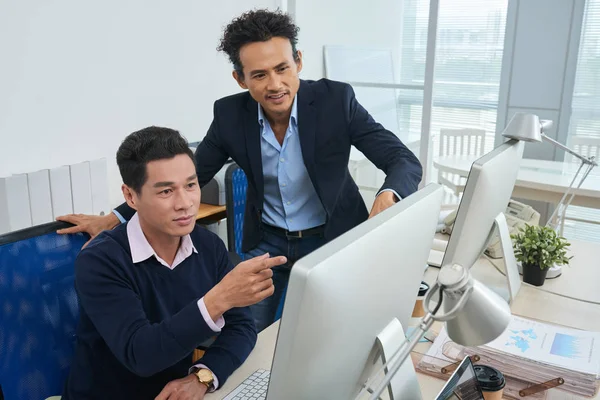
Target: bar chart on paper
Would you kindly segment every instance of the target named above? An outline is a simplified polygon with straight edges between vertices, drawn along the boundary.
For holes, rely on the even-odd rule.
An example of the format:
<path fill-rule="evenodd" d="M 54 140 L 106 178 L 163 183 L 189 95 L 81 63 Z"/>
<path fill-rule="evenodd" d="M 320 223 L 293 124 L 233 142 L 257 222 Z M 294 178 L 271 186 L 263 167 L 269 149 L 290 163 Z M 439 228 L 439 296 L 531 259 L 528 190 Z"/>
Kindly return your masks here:
<path fill-rule="evenodd" d="M 594 339 L 590 337 L 580 337 L 561 333 L 557 333 L 554 338 L 550 351 L 550 354 L 562 357 L 580 360 L 585 360 L 590 363 L 592 355 L 592 351 L 594 347 Z"/>

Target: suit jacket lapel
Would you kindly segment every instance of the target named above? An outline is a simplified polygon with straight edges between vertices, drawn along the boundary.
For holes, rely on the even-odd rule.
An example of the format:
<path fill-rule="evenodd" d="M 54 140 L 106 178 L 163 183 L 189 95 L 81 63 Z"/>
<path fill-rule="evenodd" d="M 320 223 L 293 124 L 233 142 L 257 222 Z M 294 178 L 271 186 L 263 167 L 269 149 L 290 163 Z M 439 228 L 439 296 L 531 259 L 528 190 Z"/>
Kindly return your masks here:
<path fill-rule="evenodd" d="M 315 154 L 317 119 L 317 111 L 313 104 L 314 98 L 313 92 L 308 83 L 301 81 L 297 97 L 298 111 L 298 128 L 303 160 L 311 180 L 316 190 L 318 191 L 315 169 L 315 162 L 314 160 Z"/>
<path fill-rule="evenodd" d="M 257 205 L 261 210 L 264 198 L 264 182 L 262 162 L 262 158 L 260 130 L 258 119 L 258 106 L 257 102 L 253 100 L 249 93 L 248 94 L 249 99 L 246 105 L 244 127 L 247 152 L 253 179 L 256 185 L 259 203 Z"/>

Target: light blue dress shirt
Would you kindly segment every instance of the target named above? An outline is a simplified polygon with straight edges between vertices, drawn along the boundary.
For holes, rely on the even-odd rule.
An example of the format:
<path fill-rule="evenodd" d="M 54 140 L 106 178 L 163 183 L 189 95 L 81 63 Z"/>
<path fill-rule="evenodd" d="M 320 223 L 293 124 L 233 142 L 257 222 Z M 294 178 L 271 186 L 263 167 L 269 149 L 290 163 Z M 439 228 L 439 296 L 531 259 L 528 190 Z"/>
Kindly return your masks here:
<path fill-rule="evenodd" d="M 258 104 L 258 120 L 261 127 L 261 152 L 264 181 L 264 198 L 262 219 L 264 223 L 292 231 L 304 230 L 326 224 L 326 213 L 311 181 L 303 161 L 299 136 L 297 108 L 297 95 L 294 100 L 289 123 L 282 145 L 279 144 L 271 127 L 263 112 L 262 108 Z"/>

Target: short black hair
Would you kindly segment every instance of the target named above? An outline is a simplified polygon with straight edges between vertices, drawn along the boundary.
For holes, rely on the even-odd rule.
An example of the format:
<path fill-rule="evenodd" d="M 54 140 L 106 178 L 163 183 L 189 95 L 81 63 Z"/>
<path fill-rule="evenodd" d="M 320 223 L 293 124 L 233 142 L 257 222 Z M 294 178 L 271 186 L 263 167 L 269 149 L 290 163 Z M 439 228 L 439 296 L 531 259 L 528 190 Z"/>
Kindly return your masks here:
<path fill-rule="evenodd" d="M 247 44 L 257 42 L 264 42 L 276 37 L 282 37 L 290 40 L 295 61 L 299 59 L 296 47 L 298 39 L 299 28 L 293 22 L 291 17 L 279 10 L 275 11 L 271 11 L 263 9 L 249 11 L 236 18 L 225 27 L 223 36 L 217 48 L 218 51 L 222 51 L 227 54 L 230 60 L 239 76 L 243 78 L 243 67 L 239 55 L 241 47 Z"/>
<path fill-rule="evenodd" d="M 177 131 L 169 128 L 151 126 L 132 133 L 125 138 L 119 147 L 116 156 L 117 162 L 123 182 L 137 193 L 140 194 L 141 190 L 147 179 L 147 164 L 152 161 L 164 159 L 170 159 L 181 154 L 187 154 L 194 161 L 193 153 L 189 147 L 187 140 Z"/>

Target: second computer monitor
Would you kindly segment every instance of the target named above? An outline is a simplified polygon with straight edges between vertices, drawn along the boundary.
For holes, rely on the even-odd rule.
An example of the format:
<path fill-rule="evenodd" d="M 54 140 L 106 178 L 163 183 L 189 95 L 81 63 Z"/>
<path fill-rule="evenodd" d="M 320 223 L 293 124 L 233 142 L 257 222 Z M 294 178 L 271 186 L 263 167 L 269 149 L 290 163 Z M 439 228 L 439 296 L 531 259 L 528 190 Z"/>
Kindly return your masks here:
<path fill-rule="evenodd" d="M 271 373 L 267 399 L 352 399 L 358 392 L 361 378 L 377 337 L 395 318 L 406 328 L 413 309 L 423 275 L 423 266 L 426 262 L 435 232 L 440 210 L 443 190 L 438 184 L 431 184 L 298 261 L 291 272 Z M 400 398 L 416 398 L 413 393 Z M 411 363 L 412 372 L 417 390 L 418 386 Z"/>
<path fill-rule="evenodd" d="M 450 238 L 441 265 L 458 264 L 467 268 L 471 268 L 483 253 L 493 232 L 496 217 L 505 211 L 514 188 L 524 149 L 524 143 L 516 140 L 509 140 L 475 161 L 472 165 L 458 210 Z M 491 287 L 502 292 L 500 294 L 508 300 L 507 288 Z M 511 269 L 509 275 L 515 272 Z"/>

